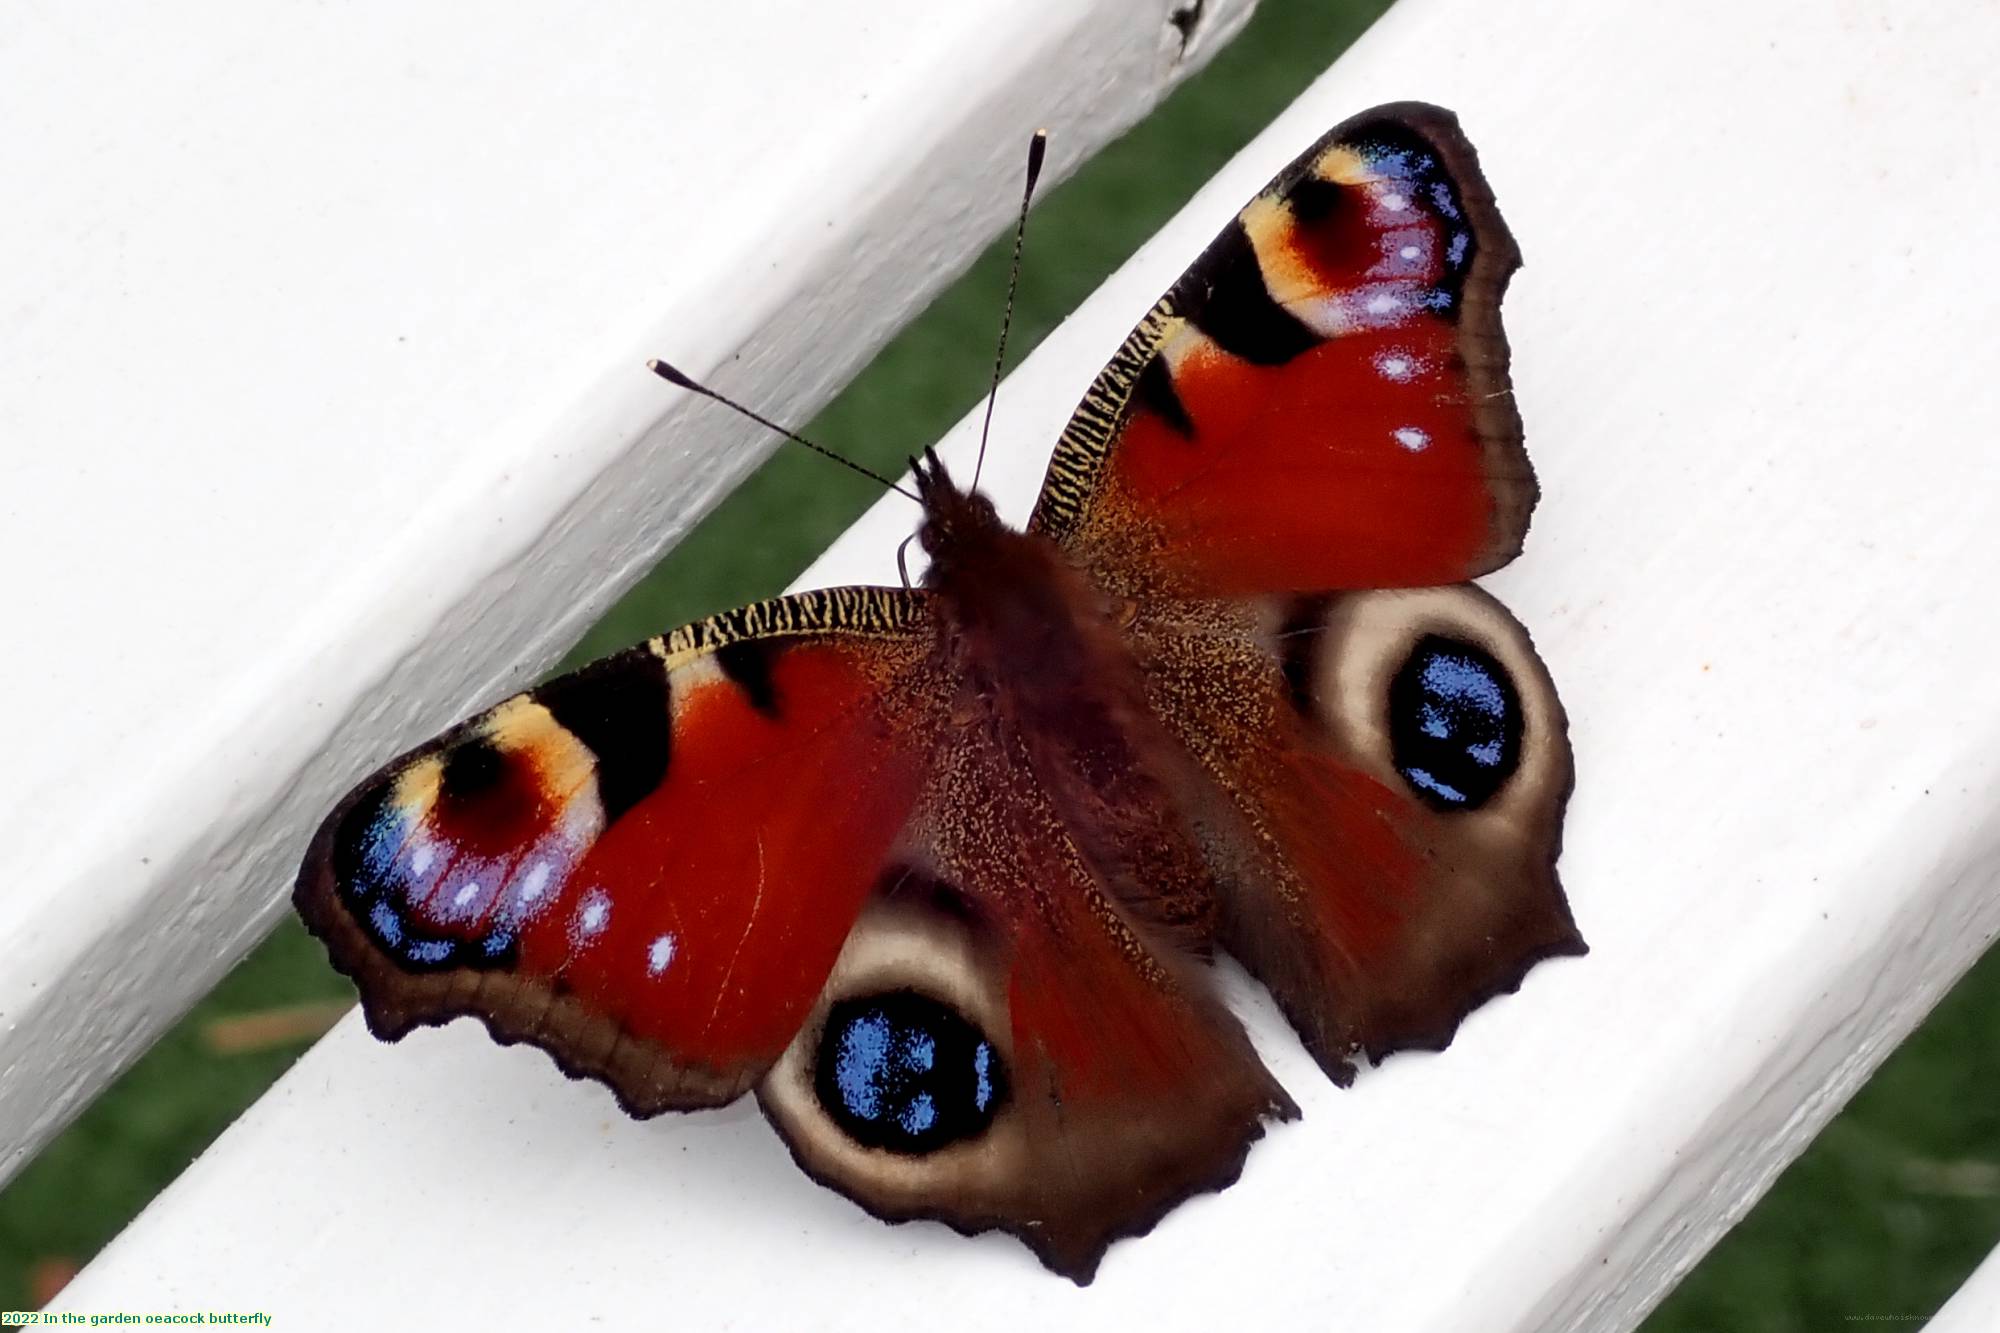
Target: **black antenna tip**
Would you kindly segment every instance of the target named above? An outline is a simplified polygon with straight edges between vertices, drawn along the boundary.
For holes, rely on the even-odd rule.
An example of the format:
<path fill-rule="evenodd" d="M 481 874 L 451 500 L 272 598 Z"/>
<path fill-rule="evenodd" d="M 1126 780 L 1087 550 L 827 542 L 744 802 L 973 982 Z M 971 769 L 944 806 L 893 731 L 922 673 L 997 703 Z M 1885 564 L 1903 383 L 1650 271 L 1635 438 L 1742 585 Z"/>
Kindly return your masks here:
<path fill-rule="evenodd" d="M 648 362 L 648 369 L 661 378 L 682 388 L 699 391 L 701 387 L 683 373 L 662 360 L 655 359 Z"/>
<path fill-rule="evenodd" d="M 1048 131 L 1044 128 L 1035 130 L 1030 142 L 1027 172 L 1027 189 L 1032 190 L 1041 172 L 1046 152 Z"/>

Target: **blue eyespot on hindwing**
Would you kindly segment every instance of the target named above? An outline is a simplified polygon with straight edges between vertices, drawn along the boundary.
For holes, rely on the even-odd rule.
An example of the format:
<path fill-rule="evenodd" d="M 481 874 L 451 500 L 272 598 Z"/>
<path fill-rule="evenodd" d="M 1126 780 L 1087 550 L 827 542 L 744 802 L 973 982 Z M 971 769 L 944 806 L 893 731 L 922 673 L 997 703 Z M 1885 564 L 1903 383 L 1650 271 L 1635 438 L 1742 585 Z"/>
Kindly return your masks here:
<path fill-rule="evenodd" d="M 857 1144 L 908 1155 L 923 1155 L 985 1131 L 1007 1093 L 999 1051 L 980 1031 L 949 1006 L 911 990 L 842 1000 L 831 1007 L 819 1042 L 814 1083 L 817 1097 L 829 1117 Z"/>
<path fill-rule="evenodd" d="M 1436 810 L 1453 812 L 1478 809 L 1488 802 L 1517 770 L 1524 723 L 1519 696 L 1505 669 L 1490 653 L 1471 643 L 1428 634 L 1418 641 L 1390 684 L 1388 702 L 1392 763 L 1421 799 Z"/>

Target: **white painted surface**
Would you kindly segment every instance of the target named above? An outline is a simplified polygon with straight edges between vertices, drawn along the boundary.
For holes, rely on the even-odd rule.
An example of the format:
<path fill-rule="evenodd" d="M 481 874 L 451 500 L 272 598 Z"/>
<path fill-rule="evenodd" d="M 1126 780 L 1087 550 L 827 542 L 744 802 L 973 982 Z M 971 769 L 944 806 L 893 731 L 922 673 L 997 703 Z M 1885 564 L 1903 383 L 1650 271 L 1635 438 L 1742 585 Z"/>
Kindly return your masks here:
<path fill-rule="evenodd" d="M 1241 1185 L 1178 1210 L 1150 1237 L 1114 1247 L 1095 1286 L 1082 1292 L 1044 1273 L 1008 1238 L 963 1240 L 934 1225 L 887 1228 L 800 1176 L 751 1108 L 631 1124 L 599 1089 L 563 1083 L 543 1058 L 493 1047 L 467 1024 L 379 1048 L 350 1020 L 321 1045 L 64 1294 L 65 1309 L 263 1307 L 304 1328 L 370 1315 L 355 1293 L 393 1295 L 406 1322 L 865 1328 L 1340 1327 L 1421 1332 L 1627 1329 L 1740 1212 L 2000 929 L 2000 707 L 1988 685 L 1999 638 L 1992 615 L 1999 348 L 1985 295 L 2000 289 L 2000 160 L 1982 104 L 2000 42 L 2000 11 L 1981 0 L 1912 7 L 1804 0 L 1486 4 L 1406 0 L 1027 362 L 1005 392 L 988 476 L 1005 509 L 1021 516 L 1062 416 L 1128 325 L 1250 190 L 1330 123 L 1376 100 L 1421 96 L 1459 108 L 1530 260 L 1509 301 L 1519 394 L 1546 493 L 1522 561 L 1491 582 L 1535 633 L 1571 714 L 1579 772 L 1562 869 L 1593 954 L 1539 968 L 1522 993 L 1481 1010 L 1443 1057 L 1402 1056 L 1338 1094 L 1233 973 L 1231 993 L 1306 1117 L 1256 1147 Z M 910 513 L 884 505 L 825 556 L 811 580 L 884 579 Z"/>
<path fill-rule="evenodd" d="M 1996 1249 L 1924 1328 L 1926 1333 L 1991 1333 L 2000 1327 L 2000 1249 Z"/>
<path fill-rule="evenodd" d="M 805 419 L 1010 218 L 1029 131 L 1049 125 L 1055 175 L 1132 123 L 1248 16 L 1249 0 L 1212 0 L 1187 51 L 1163 0 L 684 4 L 268 5 L 212 0 L 147 17 L 97 0 L 0 14 L 0 365 L 0 559 L 10 651 L 0 655 L 0 693 L 13 702 L 0 771 L 0 1178 L 4 1178 L 270 926 L 316 814 L 358 775 L 464 710 L 530 678 L 772 446 L 753 427 L 707 415 L 642 369 L 663 354 L 787 419 Z"/>

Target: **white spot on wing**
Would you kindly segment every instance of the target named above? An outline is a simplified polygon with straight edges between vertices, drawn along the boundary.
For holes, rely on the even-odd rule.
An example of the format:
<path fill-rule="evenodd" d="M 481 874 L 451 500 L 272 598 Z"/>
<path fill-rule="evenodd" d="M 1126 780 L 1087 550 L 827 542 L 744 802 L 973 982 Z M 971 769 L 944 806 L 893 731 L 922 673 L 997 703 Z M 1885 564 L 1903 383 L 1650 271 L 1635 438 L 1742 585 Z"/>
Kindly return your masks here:
<path fill-rule="evenodd" d="M 435 858 L 435 848 L 431 843 L 426 842 L 415 852 L 411 862 L 411 875 L 421 877 L 429 869 Z"/>
<path fill-rule="evenodd" d="M 1375 360 L 1375 368 L 1386 378 L 1395 382 L 1407 382 L 1418 369 L 1413 359 L 1405 353 L 1392 351 L 1380 354 Z"/>
<path fill-rule="evenodd" d="M 1406 196 L 1393 192 L 1382 195 L 1379 201 L 1383 208 L 1392 212 L 1405 210 L 1409 205 L 1409 201 Z"/>
<path fill-rule="evenodd" d="M 530 905 L 540 898 L 547 888 L 552 872 L 552 868 L 548 860 L 538 860 L 531 868 L 522 884 L 518 894 L 519 902 L 524 906 Z"/>
<path fill-rule="evenodd" d="M 457 892 L 453 899 L 454 908 L 462 909 L 468 906 L 478 895 L 480 891 L 480 884 L 475 880 L 469 882 Z"/>
<path fill-rule="evenodd" d="M 655 939 L 648 948 L 647 961 L 647 971 L 649 975 L 657 977 L 663 973 L 671 963 L 676 953 L 676 937 L 670 932 Z"/>
<path fill-rule="evenodd" d="M 1384 315 L 1397 312 L 1403 304 L 1399 298 L 1385 293 L 1373 296 L 1366 303 L 1366 311 L 1372 315 Z"/>
<path fill-rule="evenodd" d="M 581 900 L 576 914 L 573 935 L 579 943 L 596 936 L 607 927 L 611 911 L 611 904 L 607 895 L 601 890 L 593 890 Z"/>
<path fill-rule="evenodd" d="M 1411 452 L 1420 452 L 1430 444 L 1430 436 L 1424 431 L 1415 427 L 1406 426 L 1396 429 L 1393 434 L 1398 443 Z"/>

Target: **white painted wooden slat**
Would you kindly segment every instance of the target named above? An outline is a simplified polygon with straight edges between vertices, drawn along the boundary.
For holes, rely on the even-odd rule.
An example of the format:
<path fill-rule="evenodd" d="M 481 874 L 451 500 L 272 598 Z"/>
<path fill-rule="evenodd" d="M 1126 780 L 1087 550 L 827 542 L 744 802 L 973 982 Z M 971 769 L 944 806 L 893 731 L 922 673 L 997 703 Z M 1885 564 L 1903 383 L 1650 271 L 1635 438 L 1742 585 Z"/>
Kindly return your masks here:
<path fill-rule="evenodd" d="M 1004 392 L 988 476 L 1006 511 L 1021 516 L 1062 417 L 1123 330 L 1253 188 L 1328 124 L 1373 101 L 1424 96 L 1460 110 L 1529 259 L 1508 303 L 1519 394 L 1545 495 L 1523 559 L 1492 582 L 1534 632 L 1570 712 L 1579 772 L 1562 869 L 1593 954 L 1549 965 L 1473 1018 L 1444 1056 L 1398 1056 L 1346 1094 L 1328 1087 L 1267 1005 L 1230 972 L 1229 993 L 1306 1116 L 1256 1147 L 1240 1185 L 1175 1211 L 1151 1237 L 1117 1246 L 1088 1291 L 1047 1276 L 1008 1238 L 961 1239 L 932 1224 L 889 1229 L 799 1175 L 750 1107 L 632 1124 L 600 1089 L 563 1082 L 541 1058 L 495 1048 L 467 1024 L 379 1048 L 350 1020 L 323 1042 L 64 1294 L 63 1309 L 262 1307 L 303 1328 L 375 1314 L 355 1293 L 392 1295 L 399 1322 L 866 1328 L 1331 1327 L 1411 1331 L 1628 1329 L 1744 1208 L 2000 930 L 2000 706 L 1985 686 L 2000 638 L 1990 613 L 2000 401 L 1988 383 L 2000 346 L 1983 297 L 2000 287 L 2000 249 L 1987 243 L 2000 189 L 1991 118 L 1976 115 L 2000 41 L 2000 12 L 1982 0 L 1888 3 L 1406 0 L 1027 361 Z M 910 514 L 885 504 L 831 549 L 807 581 L 883 580 Z"/>
<path fill-rule="evenodd" d="M 14 702 L 0 772 L 0 1172 L 2 1179 L 270 926 L 314 813 L 381 757 L 531 676 L 773 445 L 752 428 L 707 416 L 642 370 L 648 355 L 669 355 L 783 418 L 805 419 L 1008 219 L 1029 130 L 1048 124 L 1057 175 L 1141 116 L 1247 18 L 1251 0 L 1210 0 L 1190 41 L 1171 21 L 1175 0 L 881 0 L 862 7 L 802 2 L 418 5 L 203 2 L 149 14 L 90 0 L 0 14 L 0 254 L 0 551 L 9 651 L 0 655 L 0 693 Z"/>
<path fill-rule="evenodd" d="M 2000 1327 L 2000 1249 L 1996 1249 L 1953 1296 L 1924 1327 L 1926 1333 L 1991 1333 Z"/>

